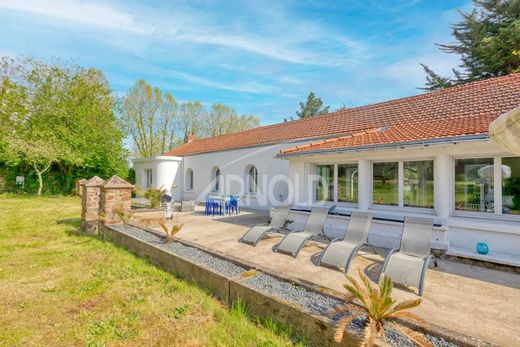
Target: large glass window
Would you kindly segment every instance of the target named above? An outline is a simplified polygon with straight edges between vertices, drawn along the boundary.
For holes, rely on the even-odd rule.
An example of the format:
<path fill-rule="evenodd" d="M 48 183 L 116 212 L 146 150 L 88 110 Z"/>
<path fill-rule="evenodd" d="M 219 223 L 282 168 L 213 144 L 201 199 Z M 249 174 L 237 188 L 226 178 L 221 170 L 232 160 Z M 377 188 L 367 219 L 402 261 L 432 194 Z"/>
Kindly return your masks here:
<path fill-rule="evenodd" d="M 398 200 L 399 191 L 398 182 L 398 162 L 382 162 L 373 164 L 373 203 L 383 205 L 398 205 L 399 201 Z"/>
<path fill-rule="evenodd" d="M 434 182 L 433 161 L 412 161 L 403 163 L 403 200 L 404 206 L 416 207 L 433 208 L 434 206 Z"/>
<path fill-rule="evenodd" d="M 338 189 L 338 202 L 347 202 L 358 203 L 358 164 L 338 164 L 338 177 L 337 181 Z"/>
<path fill-rule="evenodd" d="M 316 201 L 334 201 L 334 165 L 316 165 L 316 180 L 317 178 L 316 187 Z"/>
<path fill-rule="evenodd" d="M 502 173 L 502 212 L 505 214 L 513 214 L 520 215 L 520 157 L 509 157 L 505 158 L 502 158 L 502 165 L 501 169 Z"/>
<path fill-rule="evenodd" d="M 475 158 L 470 159 L 455 159 L 455 210 L 481 212 L 494 212 L 494 162 L 493 158 Z"/>

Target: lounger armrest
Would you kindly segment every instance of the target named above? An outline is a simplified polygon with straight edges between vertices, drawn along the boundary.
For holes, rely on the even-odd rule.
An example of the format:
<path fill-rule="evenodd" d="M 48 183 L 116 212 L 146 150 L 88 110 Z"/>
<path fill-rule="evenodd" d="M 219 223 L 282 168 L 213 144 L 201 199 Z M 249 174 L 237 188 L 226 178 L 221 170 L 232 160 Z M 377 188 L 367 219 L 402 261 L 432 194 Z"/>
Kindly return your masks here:
<path fill-rule="evenodd" d="M 423 296 L 424 288 L 424 284 L 426 272 L 429 266 L 429 264 L 432 258 L 432 255 L 429 255 L 424 258 L 424 262 L 420 277 L 420 281 L 418 294 L 419 296 Z"/>
<path fill-rule="evenodd" d="M 429 255 L 424 258 L 425 264 L 425 268 L 428 268 L 432 258 L 432 255 Z"/>
<path fill-rule="evenodd" d="M 389 250 L 386 256 L 381 270 L 380 277 L 385 271 L 389 261 L 392 255 L 398 251 L 400 250 L 398 248 L 394 248 Z"/>
<path fill-rule="evenodd" d="M 298 229 L 290 231 L 292 233 L 302 232 L 305 230 L 303 229 Z"/>

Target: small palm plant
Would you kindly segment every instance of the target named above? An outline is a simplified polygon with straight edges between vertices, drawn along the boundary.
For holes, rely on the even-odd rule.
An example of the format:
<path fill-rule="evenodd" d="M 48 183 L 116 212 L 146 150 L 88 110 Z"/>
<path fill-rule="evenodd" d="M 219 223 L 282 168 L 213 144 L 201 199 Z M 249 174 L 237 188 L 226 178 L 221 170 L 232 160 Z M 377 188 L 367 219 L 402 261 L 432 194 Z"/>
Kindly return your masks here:
<path fill-rule="evenodd" d="M 365 274 L 358 268 L 358 273 L 361 280 L 361 283 L 349 275 L 346 276 L 349 282 L 344 286 L 348 292 L 345 299 L 346 304 L 337 308 L 331 312 L 332 318 L 347 312 L 350 314 L 341 318 L 337 323 L 334 338 L 336 342 L 341 342 L 345 328 L 356 318 L 366 317 L 364 336 L 361 346 L 373 346 L 377 338 L 385 342 L 385 326 L 393 329 L 411 340 L 420 346 L 433 346 L 424 337 L 423 335 L 397 322 L 396 319 L 408 320 L 416 323 L 423 328 L 428 324 L 419 316 L 406 310 L 416 307 L 421 304 L 421 299 L 409 300 L 397 303 L 391 296 L 393 284 L 390 278 L 384 274 L 380 277 L 379 286 L 373 285 Z M 352 302 L 356 301 L 357 305 Z"/>
<path fill-rule="evenodd" d="M 161 196 L 166 194 L 167 190 L 161 187 L 160 189 L 152 188 L 142 189 L 138 187 L 136 187 L 136 192 L 140 195 L 149 200 L 151 209 L 152 208 L 157 208 L 161 206 Z"/>
<path fill-rule="evenodd" d="M 168 227 L 168 226 L 164 220 L 163 220 L 159 222 L 159 224 L 163 230 L 167 235 L 167 236 L 164 242 L 165 244 L 170 243 L 174 240 L 174 235 L 178 233 L 181 229 L 183 225 L 183 224 L 174 223 L 171 227 Z"/>
<path fill-rule="evenodd" d="M 122 204 L 121 204 L 114 207 L 115 216 L 126 226 L 130 223 L 133 217 L 133 216 L 131 212 L 124 208 Z"/>

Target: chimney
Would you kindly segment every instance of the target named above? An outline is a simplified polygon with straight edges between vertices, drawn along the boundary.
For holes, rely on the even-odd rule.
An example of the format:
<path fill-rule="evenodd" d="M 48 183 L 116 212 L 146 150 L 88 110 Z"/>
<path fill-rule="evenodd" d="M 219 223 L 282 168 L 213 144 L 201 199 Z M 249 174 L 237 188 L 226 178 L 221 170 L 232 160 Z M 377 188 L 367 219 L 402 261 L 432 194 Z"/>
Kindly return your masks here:
<path fill-rule="evenodd" d="M 186 136 L 185 143 L 189 143 L 193 141 L 197 138 L 195 134 L 189 134 Z"/>

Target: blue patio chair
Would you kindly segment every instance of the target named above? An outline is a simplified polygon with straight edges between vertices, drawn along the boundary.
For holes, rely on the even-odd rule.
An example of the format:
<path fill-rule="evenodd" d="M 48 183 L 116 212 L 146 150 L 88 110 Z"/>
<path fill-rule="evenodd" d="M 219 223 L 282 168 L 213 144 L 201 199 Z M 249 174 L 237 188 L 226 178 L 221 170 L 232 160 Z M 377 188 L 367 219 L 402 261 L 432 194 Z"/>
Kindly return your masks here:
<path fill-rule="evenodd" d="M 205 215 L 209 215 L 210 213 L 210 198 L 206 198 L 205 203 Z"/>
<path fill-rule="evenodd" d="M 230 196 L 230 199 L 226 201 L 226 207 L 225 205 L 226 214 L 227 212 L 230 216 L 234 211 L 237 215 L 238 214 L 240 213 L 238 201 L 238 197 L 236 196 Z"/>
<path fill-rule="evenodd" d="M 205 214 L 207 215 L 211 215 L 215 216 L 215 212 L 216 213 L 220 215 L 222 214 L 222 207 L 221 203 L 217 200 L 212 198 L 213 197 L 208 197 L 206 200 L 206 205 Z"/>

